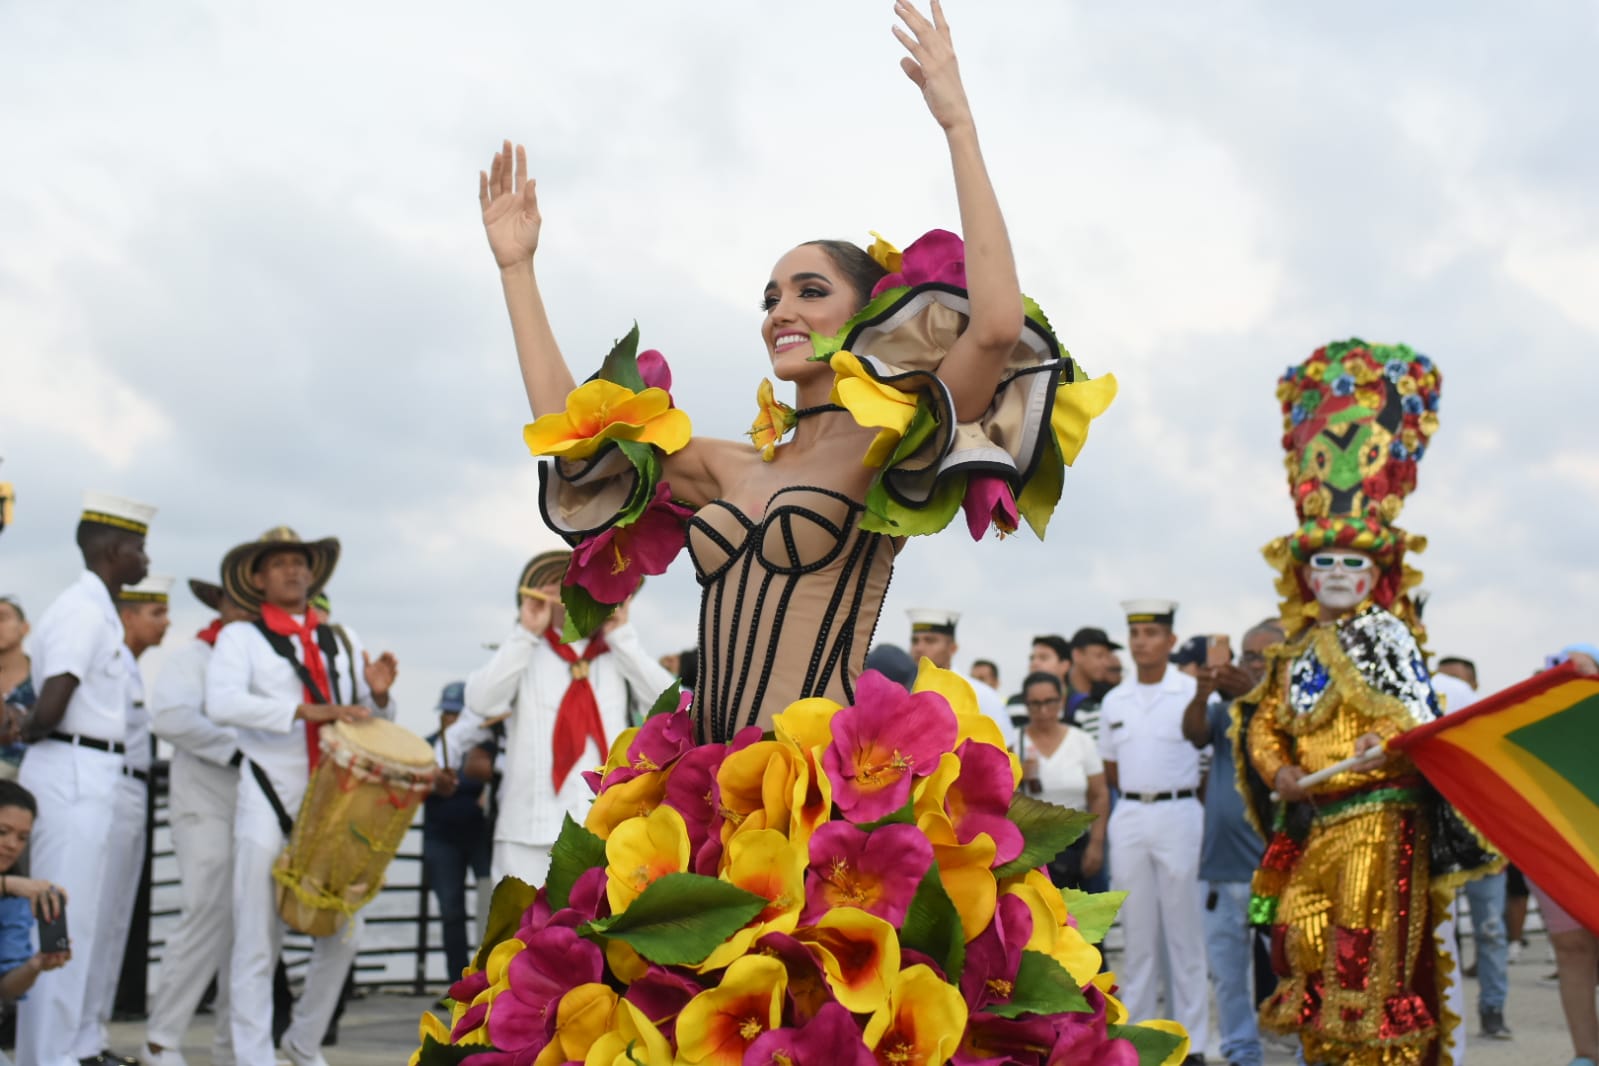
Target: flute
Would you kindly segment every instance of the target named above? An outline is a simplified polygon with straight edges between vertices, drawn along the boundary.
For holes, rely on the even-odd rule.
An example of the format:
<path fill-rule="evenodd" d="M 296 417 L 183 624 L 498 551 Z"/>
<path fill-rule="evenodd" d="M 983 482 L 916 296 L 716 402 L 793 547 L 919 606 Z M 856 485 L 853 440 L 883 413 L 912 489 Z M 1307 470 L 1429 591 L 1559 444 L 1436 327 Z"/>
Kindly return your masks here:
<path fill-rule="evenodd" d="M 553 596 L 541 590 L 526 586 L 519 586 L 518 591 L 519 595 L 527 596 L 541 601 L 547 603 L 554 603 L 559 602 L 558 597 Z"/>

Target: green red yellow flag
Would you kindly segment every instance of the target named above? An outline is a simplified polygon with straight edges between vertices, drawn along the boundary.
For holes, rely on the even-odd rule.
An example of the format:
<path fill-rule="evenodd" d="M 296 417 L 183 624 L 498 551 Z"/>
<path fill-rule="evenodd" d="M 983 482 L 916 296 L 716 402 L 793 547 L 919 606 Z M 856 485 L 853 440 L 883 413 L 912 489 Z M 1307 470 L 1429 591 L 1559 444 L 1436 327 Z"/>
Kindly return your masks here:
<path fill-rule="evenodd" d="M 1524 874 L 1586 927 L 1599 932 L 1599 677 L 1580 676 L 1570 664 L 1539 674 L 1457 712 L 1395 737 L 1386 747 L 1407 754 L 1433 786 Z"/>

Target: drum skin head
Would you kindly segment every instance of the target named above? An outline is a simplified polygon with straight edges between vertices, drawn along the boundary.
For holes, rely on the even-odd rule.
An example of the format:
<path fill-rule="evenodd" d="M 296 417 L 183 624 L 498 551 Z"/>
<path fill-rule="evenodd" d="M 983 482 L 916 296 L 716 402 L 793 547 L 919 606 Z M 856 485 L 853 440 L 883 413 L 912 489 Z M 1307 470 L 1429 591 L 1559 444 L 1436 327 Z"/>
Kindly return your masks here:
<path fill-rule="evenodd" d="M 403 727 L 384 719 L 375 717 L 357 722 L 339 721 L 333 725 L 334 744 L 348 748 L 353 754 L 364 755 L 381 762 L 403 766 L 431 768 L 434 764 L 434 754 L 432 748 L 423 738 Z"/>

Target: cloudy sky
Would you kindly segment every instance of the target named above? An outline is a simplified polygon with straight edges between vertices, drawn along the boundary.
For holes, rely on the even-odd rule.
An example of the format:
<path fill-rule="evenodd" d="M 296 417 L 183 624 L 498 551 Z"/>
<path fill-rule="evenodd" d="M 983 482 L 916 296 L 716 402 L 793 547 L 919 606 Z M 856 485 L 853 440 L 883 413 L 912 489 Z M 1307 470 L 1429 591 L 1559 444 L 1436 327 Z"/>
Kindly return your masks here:
<path fill-rule="evenodd" d="M 514 580 L 525 557 L 553 542 L 536 518 L 534 465 L 519 441 L 527 412 L 475 197 L 476 175 L 503 136 L 527 142 L 545 213 L 540 275 L 568 359 L 589 366 L 634 320 L 675 365 L 678 401 L 705 434 L 734 435 L 746 428 L 764 363 L 756 304 L 774 259 L 798 240 L 881 231 L 904 244 L 929 227 L 959 225 L 941 136 L 899 67 L 888 2 L 643 4 L 186 3 L 0 4 L 0 397 L 0 475 L 19 491 L 16 525 L 0 537 L 0 586 L 38 612 L 76 573 L 72 529 L 85 487 L 159 503 L 150 545 L 157 572 L 211 577 L 225 548 L 280 522 L 345 544 L 331 591 L 339 617 L 402 661 L 399 698 L 416 725 L 444 681 L 470 671 L 511 623 Z M 1594 3 L 1102 4 L 949 0 L 957 47 L 1028 289 L 1090 371 L 1117 373 L 1123 395 L 1094 431 L 1045 544 L 1027 535 L 975 545 L 958 529 L 903 553 L 878 633 L 904 640 L 904 607 L 944 605 L 964 611 L 961 658 L 992 656 L 1017 680 L 1032 633 L 1118 623 L 1117 600 L 1140 594 L 1179 598 L 1182 632 L 1239 632 L 1275 606 L 1258 546 L 1294 525 L 1280 463 L 1274 381 L 1283 368 L 1332 338 L 1404 341 L 1433 356 L 1445 372 L 1443 420 L 1403 524 L 1425 535 L 1432 647 L 1478 658 L 1488 685 L 1509 684 L 1567 641 L 1599 639 L 1599 454 L 1589 370 L 1599 333 L 1599 84 Z M 650 646 L 664 653 L 692 643 L 697 589 L 685 558 L 635 609 Z M 174 639 L 204 620 L 184 593 Z"/>

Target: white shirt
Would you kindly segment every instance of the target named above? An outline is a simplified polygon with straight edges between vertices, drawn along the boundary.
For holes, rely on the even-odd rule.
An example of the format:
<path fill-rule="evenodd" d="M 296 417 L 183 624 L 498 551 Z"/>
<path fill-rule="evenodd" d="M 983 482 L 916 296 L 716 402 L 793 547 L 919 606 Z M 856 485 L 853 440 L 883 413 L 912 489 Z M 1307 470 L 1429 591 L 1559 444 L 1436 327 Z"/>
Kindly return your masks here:
<path fill-rule="evenodd" d="M 34 628 L 31 655 L 31 672 L 37 691 L 52 677 L 70 674 L 79 682 L 55 731 L 122 743 L 127 733 L 129 699 L 137 666 L 125 644 L 125 632 L 108 589 L 98 575 L 86 570 L 77 582 L 67 588 L 46 610 Z"/>
<path fill-rule="evenodd" d="M 566 813 L 582 825 L 594 795 L 580 772 L 600 767 L 605 757 L 590 738 L 585 752 L 566 777 L 558 794 L 554 788 L 552 743 L 556 714 L 571 681 L 571 669 L 544 640 L 517 624 L 487 663 L 467 677 L 465 696 L 466 710 L 445 735 L 454 761 L 458 764 L 468 750 L 483 738 L 483 720 L 510 712 L 505 721 L 504 765 L 494 839 L 535 846 L 548 846 L 557 839 Z M 629 706 L 643 715 L 675 678 L 642 649 L 635 627 L 624 623 L 605 635 L 610 651 L 593 659 L 589 674 L 608 746 L 628 727 Z M 587 641 L 571 645 L 580 658 Z"/>
<path fill-rule="evenodd" d="M 1108 693 L 1102 704 L 1099 727 L 1099 747 L 1103 761 L 1118 763 L 1118 786 L 1122 792 L 1151 793 L 1198 788 L 1200 773 L 1200 753 L 1182 734 L 1182 717 L 1198 686 L 1195 679 L 1168 665 L 1161 681 L 1148 686 L 1129 679 Z"/>
<path fill-rule="evenodd" d="M 1066 734 L 1050 756 L 1045 756 L 1036 747 L 1032 750 L 1037 757 L 1039 779 L 1042 789 L 1040 800 L 1079 810 L 1087 810 L 1088 778 L 1104 772 L 1103 763 L 1095 741 L 1081 728 L 1068 725 Z"/>
<path fill-rule="evenodd" d="M 206 670 L 205 711 L 215 723 L 237 727 L 237 743 L 247 759 L 264 770 L 282 801 L 292 811 L 309 780 L 306 723 L 294 717 L 298 706 L 306 701 L 304 687 L 291 664 L 277 654 L 252 621 L 232 622 L 221 630 Z M 355 633 L 346 628 L 354 658 L 346 654 L 341 641 L 329 671 L 335 704 L 364 704 L 381 717 L 392 719 L 397 706 L 391 693 L 387 707 L 377 708 L 362 677 L 363 646 Z M 299 637 L 289 637 L 297 659 L 304 661 Z"/>
<path fill-rule="evenodd" d="M 151 764 L 151 717 L 148 709 L 146 697 L 147 688 L 142 669 L 135 658 L 129 677 L 129 699 L 124 742 L 126 750 L 125 761 L 127 767 L 148 772 Z"/>
<path fill-rule="evenodd" d="M 213 646 L 197 638 L 174 650 L 167 658 L 151 692 L 152 728 L 157 736 L 175 746 L 171 762 L 170 804 L 173 814 L 217 814 L 231 811 L 236 795 L 238 770 L 229 763 L 239 747 L 235 729 L 215 723 L 204 712 L 206 673 Z"/>
<path fill-rule="evenodd" d="M 1435 673 L 1430 678 L 1436 694 L 1441 698 L 1442 709 L 1446 714 L 1458 711 L 1477 701 L 1479 694 L 1466 682 L 1449 674 Z"/>

